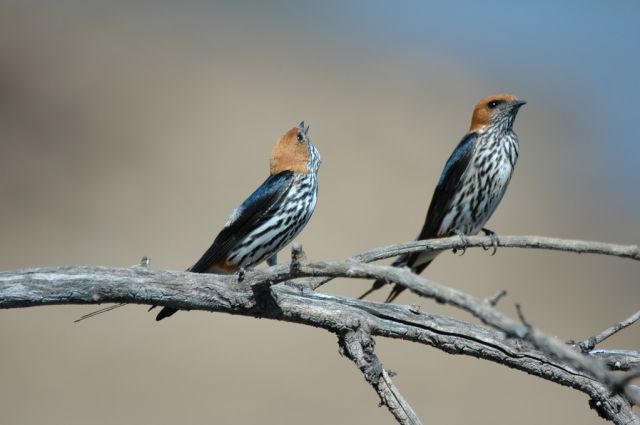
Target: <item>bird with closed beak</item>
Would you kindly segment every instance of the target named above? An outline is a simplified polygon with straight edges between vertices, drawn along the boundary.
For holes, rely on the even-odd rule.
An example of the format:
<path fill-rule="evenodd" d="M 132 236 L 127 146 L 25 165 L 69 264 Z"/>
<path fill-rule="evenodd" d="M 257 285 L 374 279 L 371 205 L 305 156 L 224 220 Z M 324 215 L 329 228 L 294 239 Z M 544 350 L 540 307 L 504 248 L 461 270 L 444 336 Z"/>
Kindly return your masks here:
<path fill-rule="evenodd" d="M 209 248 L 195 264 L 186 270 L 195 273 L 232 274 L 243 268 L 250 268 L 266 260 L 271 265 L 276 264 L 276 254 L 299 234 L 309 221 L 316 206 L 318 186 L 317 175 L 321 160 L 320 154 L 308 136 L 309 127 L 302 122 L 296 127 L 292 128 L 279 138 L 272 150 L 270 165 L 270 175 L 239 207 L 235 209 Z M 157 315 L 156 320 L 161 320 L 174 314 L 178 310 L 165 306 Z M 88 314 L 75 321 L 83 320 L 124 305 L 118 304 Z"/>
<path fill-rule="evenodd" d="M 498 244 L 495 233 L 484 227 L 504 196 L 516 163 L 519 151 L 519 140 L 512 127 L 519 109 L 526 103 L 509 94 L 498 94 L 484 99 L 475 106 L 469 131 L 461 140 L 447 161 L 441 174 L 431 200 L 423 227 L 417 239 L 421 240 L 458 235 L 466 242 L 465 235 L 474 235 L 482 231 L 491 237 L 495 248 Z M 392 265 L 396 267 L 408 267 L 418 275 L 434 260 L 438 253 L 425 251 L 401 255 Z M 396 284 L 385 301 L 390 303 L 406 288 Z M 360 299 L 388 283 L 383 280 L 376 280 L 371 289 L 364 293 Z"/>
<path fill-rule="evenodd" d="M 232 274 L 242 268 L 252 267 L 266 260 L 271 264 L 276 264 L 276 254 L 298 235 L 309 221 L 316 206 L 318 185 L 317 174 L 321 161 L 320 154 L 308 136 L 308 129 L 302 121 L 298 126 L 287 131 L 277 142 L 272 150 L 269 176 L 232 214 L 210 247 L 188 271 L 202 273 Z M 175 313 L 175 309 L 165 306 L 157 315 L 156 320 L 161 320 Z"/>

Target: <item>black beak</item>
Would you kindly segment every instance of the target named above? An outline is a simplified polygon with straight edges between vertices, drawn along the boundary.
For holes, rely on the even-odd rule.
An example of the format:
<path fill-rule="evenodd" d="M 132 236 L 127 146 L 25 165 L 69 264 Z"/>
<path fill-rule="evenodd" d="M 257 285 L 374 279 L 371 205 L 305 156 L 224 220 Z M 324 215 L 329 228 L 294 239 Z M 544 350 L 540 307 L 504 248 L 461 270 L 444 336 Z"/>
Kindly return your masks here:
<path fill-rule="evenodd" d="M 523 100 L 517 100 L 512 103 L 512 107 L 518 109 L 522 106 L 526 104 L 527 102 Z"/>

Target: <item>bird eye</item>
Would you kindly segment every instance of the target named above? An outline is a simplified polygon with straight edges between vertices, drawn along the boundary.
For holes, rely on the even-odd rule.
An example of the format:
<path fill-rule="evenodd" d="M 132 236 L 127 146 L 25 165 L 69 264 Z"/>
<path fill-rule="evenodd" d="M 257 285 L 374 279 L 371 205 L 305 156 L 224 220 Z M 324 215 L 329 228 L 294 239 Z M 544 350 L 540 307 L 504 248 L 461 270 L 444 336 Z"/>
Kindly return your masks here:
<path fill-rule="evenodd" d="M 488 109 L 494 109 L 499 105 L 505 103 L 505 100 L 501 99 L 499 99 L 495 100 L 489 101 L 487 105 Z"/>
<path fill-rule="evenodd" d="M 298 142 L 302 142 L 304 139 L 304 135 L 300 132 L 298 132 L 297 138 Z"/>

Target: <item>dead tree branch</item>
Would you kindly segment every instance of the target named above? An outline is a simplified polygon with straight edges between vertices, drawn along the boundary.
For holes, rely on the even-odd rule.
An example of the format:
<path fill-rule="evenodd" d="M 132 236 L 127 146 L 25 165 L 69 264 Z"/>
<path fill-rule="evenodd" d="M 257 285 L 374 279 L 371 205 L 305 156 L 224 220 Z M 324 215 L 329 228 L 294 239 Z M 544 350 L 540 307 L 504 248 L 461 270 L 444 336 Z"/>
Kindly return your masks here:
<path fill-rule="evenodd" d="M 591 337 L 584 341 L 579 344 L 579 346 L 583 351 L 587 352 L 592 351 L 594 347 L 613 335 L 631 325 L 640 319 L 640 310 L 626 319 L 608 328 L 599 334 Z"/>
<path fill-rule="evenodd" d="M 388 372 L 384 370 L 381 363 L 374 352 L 374 342 L 370 334 L 361 327 L 356 330 L 350 330 L 343 334 L 339 334 L 339 344 L 342 354 L 351 359 L 362 372 L 366 380 L 375 389 L 379 396 L 382 404 L 387 406 L 399 424 L 407 425 L 422 425 L 421 421 L 393 383 Z"/>
<path fill-rule="evenodd" d="M 543 334 L 527 322 L 512 320 L 493 308 L 503 295 L 482 299 L 425 279 L 406 270 L 354 261 L 307 263 L 301 250 L 297 249 L 292 264 L 244 272 L 243 277 L 150 270 L 146 268 L 56 267 L 0 272 L 0 309 L 62 304 L 128 303 L 166 306 L 186 310 L 202 310 L 280 320 L 323 328 L 338 335 L 342 352 L 356 364 L 399 423 L 418 424 L 419 419 L 391 381 L 373 350 L 373 336 L 394 338 L 428 345 L 452 354 L 468 355 L 498 363 L 580 391 L 590 396 L 590 405 L 604 418 L 618 424 L 640 424 L 640 420 L 632 411 L 629 399 L 636 399 L 637 387 L 629 384 L 630 379 L 637 376 L 638 353 L 607 350 L 597 350 L 587 353 Z M 376 303 L 314 292 L 308 285 L 277 283 L 299 278 L 330 279 L 335 277 L 381 279 L 403 285 L 418 293 L 469 312 L 489 327 L 441 316 L 422 313 L 408 306 Z M 531 246 L 580 252 L 591 252 L 639 259 L 637 248 L 614 245 L 529 237 L 501 237 L 501 246 Z M 378 259 L 416 248 L 415 242 L 370 251 L 362 260 Z M 420 241 L 419 248 L 449 249 L 457 246 L 455 238 L 446 238 L 434 246 L 435 241 Z M 488 244 L 489 238 L 475 237 L 469 239 L 473 246 Z M 612 370 L 628 370 L 625 375 L 613 375 Z"/>
<path fill-rule="evenodd" d="M 612 256 L 640 261 L 640 248 L 636 245 L 623 245 L 606 243 L 594 241 L 570 240 L 539 236 L 499 236 L 498 247 L 509 248 L 538 249 L 560 251 L 581 254 L 585 253 Z M 368 263 L 394 257 L 406 253 L 427 251 L 434 252 L 452 249 L 462 249 L 466 245 L 457 235 L 452 237 L 408 242 L 377 248 L 355 255 L 349 259 L 360 262 Z M 468 241 L 467 248 L 478 247 L 485 249 L 490 249 L 492 242 L 490 237 L 477 235 L 467 237 Z M 315 279 L 306 283 L 315 289 L 332 279 Z"/>

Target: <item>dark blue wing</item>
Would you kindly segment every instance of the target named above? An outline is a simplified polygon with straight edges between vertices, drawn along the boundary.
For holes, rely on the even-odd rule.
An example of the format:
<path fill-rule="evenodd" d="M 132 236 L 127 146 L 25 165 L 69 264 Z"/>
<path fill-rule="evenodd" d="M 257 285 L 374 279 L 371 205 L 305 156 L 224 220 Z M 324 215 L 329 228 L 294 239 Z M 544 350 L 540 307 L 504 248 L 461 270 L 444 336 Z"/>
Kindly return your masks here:
<path fill-rule="evenodd" d="M 418 239 L 427 239 L 440 236 L 437 234 L 441 223 L 447 213 L 451 207 L 451 203 L 455 193 L 461 189 L 461 178 L 469 165 L 477 138 L 477 134 L 474 132 L 467 134 L 456 147 L 446 163 L 434 192 L 429 208 L 423 228 Z"/>
<path fill-rule="evenodd" d="M 269 176 L 234 212 L 229 221 L 216 237 L 213 243 L 193 267 L 188 270 L 197 273 L 205 273 L 213 266 L 220 262 L 225 260 L 230 249 L 252 229 L 259 225 L 269 213 L 271 209 L 289 189 L 293 181 L 293 171 L 285 171 L 275 175 Z"/>

